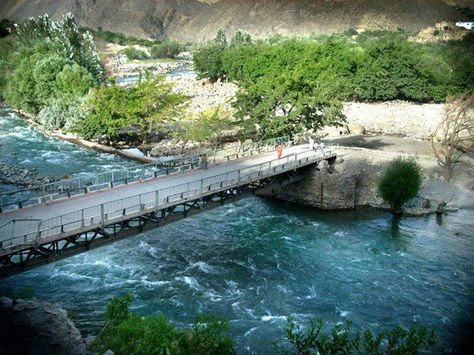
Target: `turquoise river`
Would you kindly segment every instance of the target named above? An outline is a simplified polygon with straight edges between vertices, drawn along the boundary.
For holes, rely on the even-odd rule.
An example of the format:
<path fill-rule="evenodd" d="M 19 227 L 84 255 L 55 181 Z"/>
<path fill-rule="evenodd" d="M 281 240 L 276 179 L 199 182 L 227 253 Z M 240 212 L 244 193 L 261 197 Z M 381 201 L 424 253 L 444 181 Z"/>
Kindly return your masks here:
<path fill-rule="evenodd" d="M 356 329 L 367 328 L 377 332 L 399 324 L 406 326 L 423 324 L 435 330 L 439 340 L 433 351 L 437 354 L 459 350 L 460 342 L 469 341 L 474 329 L 474 210 L 464 210 L 449 214 L 440 219 L 435 217 L 393 219 L 392 214 L 373 211 L 326 212 L 254 197 L 243 200 L 113 244 L 0 281 L 0 294 L 14 294 L 30 288 L 38 298 L 58 303 L 68 310 L 84 335 L 101 330 L 106 302 L 113 296 L 131 292 L 134 298 L 133 311 L 144 315 L 163 313 L 177 326 L 190 326 L 199 311 L 228 318 L 237 353 L 272 353 L 272 341 L 283 339 L 286 317 L 292 315 L 300 324 L 308 324 L 311 319 L 323 318 L 331 325 L 351 319 Z M 12 165 L 37 169 L 41 174 L 55 176 L 93 173 L 137 164 L 117 157 L 88 150 L 63 142 L 47 138 L 27 125 L 10 111 L 0 110 L 0 161 Z M 1 186 L 2 191 L 12 190 L 15 186 Z"/>

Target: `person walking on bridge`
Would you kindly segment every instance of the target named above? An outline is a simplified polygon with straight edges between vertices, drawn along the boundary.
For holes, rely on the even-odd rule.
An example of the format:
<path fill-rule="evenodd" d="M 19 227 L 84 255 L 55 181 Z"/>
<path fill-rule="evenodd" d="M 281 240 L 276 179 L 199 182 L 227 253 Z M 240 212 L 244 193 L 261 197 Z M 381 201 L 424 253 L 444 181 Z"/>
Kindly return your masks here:
<path fill-rule="evenodd" d="M 279 144 L 277 148 L 277 153 L 278 159 L 281 159 L 283 151 L 283 147 L 282 144 Z"/>
<path fill-rule="evenodd" d="M 208 159 L 207 154 L 203 154 L 202 157 L 202 168 L 205 170 L 209 169 L 208 168 Z"/>

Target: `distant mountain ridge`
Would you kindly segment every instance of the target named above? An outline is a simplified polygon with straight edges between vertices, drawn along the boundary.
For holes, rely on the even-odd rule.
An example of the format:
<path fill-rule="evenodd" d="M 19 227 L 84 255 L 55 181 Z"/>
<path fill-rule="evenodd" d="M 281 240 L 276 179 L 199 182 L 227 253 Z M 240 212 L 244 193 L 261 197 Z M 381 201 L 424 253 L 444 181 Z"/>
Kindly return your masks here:
<path fill-rule="evenodd" d="M 400 28 L 413 31 L 433 25 L 437 22 L 446 21 L 466 20 L 451 6 L 457 4 L 474 8 L 474 0 L 299 0 L 0 0 L 0 18 L 6 17 L 19 21 L 25 18 L 47 13 L 55 19 L 70 11 L 81 25 L 93 28 L 101 27 L 110 30 L 134 35 L 161 39 L 170 38 L 182 41 L 204 41 L 212 38 L 221 26 L 230 34 L 237 29 L 243 29 L 260 38 L 276 34 L 298 36 L 339 32 L 352 28 L 385 29 L 396 30 Z"/>

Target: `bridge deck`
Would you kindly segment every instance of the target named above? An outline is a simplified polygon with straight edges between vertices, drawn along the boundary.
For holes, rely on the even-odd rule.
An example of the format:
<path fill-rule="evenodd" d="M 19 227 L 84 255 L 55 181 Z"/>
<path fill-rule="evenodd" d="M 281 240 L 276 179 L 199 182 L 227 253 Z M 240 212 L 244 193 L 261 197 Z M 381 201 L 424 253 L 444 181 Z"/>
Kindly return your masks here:
<path fill-rule="evenodd" d="M 48 203 L 10 211 L 0 214 L 0 245 L 0 256 L 8 254 L 10 249 L 61 237 L 70 232 L 91 230 L 110 221 L 131 218 L 145 210 L 153 209 L 157 210 L 208 195 L 225 187 L 235 186 L 278 174 L 333 157 L 335 152 L 328 151 L 310 151 L 306 144 L 285 148 L 282 159 L 276 159 L 276 153 L 272 152 L 210 166 L 207 170 L 196 169 L 173 175 L 161 177 L 152 180 L 124 185 L 106 190 L 53 201 Z"/>

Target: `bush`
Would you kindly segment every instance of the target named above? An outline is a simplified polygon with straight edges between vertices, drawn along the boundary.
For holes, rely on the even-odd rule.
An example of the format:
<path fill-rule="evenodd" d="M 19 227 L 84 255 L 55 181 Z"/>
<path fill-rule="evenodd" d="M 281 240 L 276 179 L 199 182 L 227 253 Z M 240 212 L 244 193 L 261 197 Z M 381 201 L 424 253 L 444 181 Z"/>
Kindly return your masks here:
<path fill-rule="evenodd" d="M 364 331 L 362 335 L 358 332 L 354 333 L 351 329 L 352 324 L 349 320 L 344 326 L 340 324 L 336 325 L 328 334 L 323 334 L 323 320 L 316 322 L 312 321 L 306 333 L 301 332 L 300 327 L 296 325 L 292 318 L 289 318 L 287 323 L 286 336 L 290 346 L 286 346 L 282 347 L 276 346 L 276 350 L 281 353 L 287 354 L 291 353 L 300 354 L 319 354 L 323 355 L 340 354 L 371 354 L 375 355 L 386 354 L 418 354 L 420 350 L 427 349 L 436 343 L 436 338 L 433 331 L 430 332 L 423 327 L 406 329 L 400 326 L 396 327 L 392 330 L 375 335 L 369 330 Z M 293 350 L 294 351 L 287 351 L 287 347 Z"/>
<path fill-rule="evenodd" d="M 100 39 L 106 42 L 110 43 L 114 43 L 122 45 L 139 45 L 143 46 L 150 47 L 155 44 L 159 44 L 161 42 L 156 40 L 152 40 L 125 35 L 121 33 L 109 31 L 105 31 L 100 27 L 96 30 L 87 27 L 83 27 L 80 29 L 82 33 L 89 32 L 93 34 L 94 38 Z"/>
<path fill-rule="evenodd" d="M 123 298 L 115 297 L 109 302 L 106 312 L 106 325 L 92 347 L 95 352 L 102 353 L 110 349 L 116 354 L 125 354 L 129 355 L 140 354 L 146 355 L 153 354 L 182 354 L 205 355 L 234 354 L 233 341 L 227 334 L 229 328 L 227 321 L 208 316 L 198 316 L 193 329 L 179 329 L 170 324 L 163 315 L 144 317 L 130 313 L 129 309 L 132 299 L 131 295 L 127 295 Z"/>
<path fill-rule="evenodd" d="M 405 203 L 417 196 L 421 186 L 422 180 L 422 175 L 421 168 L 415 160 L 409 159 L 397 158 L 390 163 L 386 171 L 379 184 L 379 192 L 384 201 L 388 203 L 394 211 L 399 212 Z"/>
<path fill-rule="evenodd" d="M 183 49 L 183 46 L 176 42 L 171 41 L 167 41 L 160 44 L 156 44 L 151 47 L 150 52 L 151 57 L 156 58 L 176 58 Z"/>
<path fill-rule="evenodd" d="M 121 52 L 126 55 L 129 60 L 139 60 L 146 59 L 148 58 L 148 54 L 146 52 L 136 48 L 132 47 L 128 47 Z"/>
<path fill-rule="evenodd" d="M 79 123 L 87 116 L 88 112 L 85 102 L 85 98 L 80 98 L 70 95 L 63 95 L 50 99 L 48 103 L 41 110 L 38 115 L 38 119 L 40 124 L 47 129 L 51 130 L 58 129 L 62 129 L 65 131 L 74 131 Z"/>

